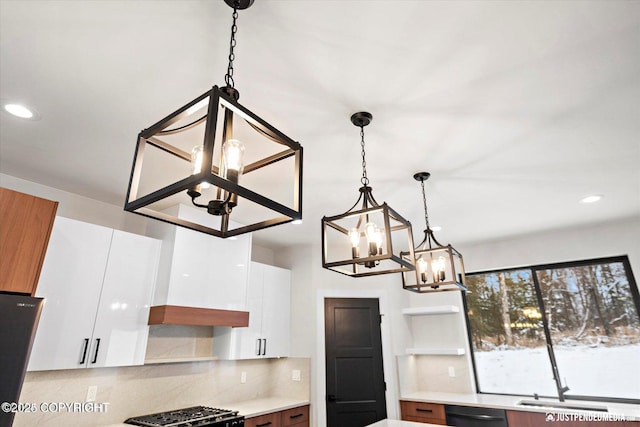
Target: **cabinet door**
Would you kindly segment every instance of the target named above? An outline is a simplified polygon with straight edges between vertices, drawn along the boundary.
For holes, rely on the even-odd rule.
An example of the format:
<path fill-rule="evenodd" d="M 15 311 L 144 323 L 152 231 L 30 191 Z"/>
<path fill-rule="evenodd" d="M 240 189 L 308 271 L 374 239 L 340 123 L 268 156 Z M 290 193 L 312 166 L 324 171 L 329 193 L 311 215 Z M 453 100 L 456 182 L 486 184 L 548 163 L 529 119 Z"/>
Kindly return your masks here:
<path fill-rule="evenodd" d="M 89 367 L 142 365 L 144 361 L 149 328 L 148 323 L 149 308 L 155 283 L 160 246 L 160 241 L 146 237 L 115 230 L 112 239 L 93 334 L 90 351 Z"/>
<path fill-rule="evenodd" d="M 34 294 L 45 255 L 58 203 L 0 187 L 0 290 L 12 292 L 17 292 L 32 295 Z"/>
<path fill-rule="evenodd" d="M 35 295 L 46 299 L 32 349 L 28 370 L 72 369 L 85 367 L 89 358 L 89 348 L 107 260 L 112 233 L 111 229 L 64 218 L 56 217 L 37 290 Z"/>
<path fill-rule="evenodd" d="M 282 427 L 309 427 L 309 404 L 304 406 L 298 407 L 282 411 Z"/>
<path fill-rule="evenodd" d="M 290 271 L 282 268 L 264 265 L 263 282 L 262 313 L 262 335 L 265 340 L 266 351 L 262 350 L 265 357 L 285 357 L 289 356 L 290 350 Z"/>
<path fill-rule="evenodd" d="M 446 425 L 445 407 L 441 404 L 423 402 L 405 401 L 400 401 L 402 420 L 419 422 L 443 425 Z"/>
<path fill-rule="evenodd" d="M 275 413 L 266 414 L 259 416 L 245 419 L 244 427 L 282 427 L 282 412 L 273 412 Z"/>

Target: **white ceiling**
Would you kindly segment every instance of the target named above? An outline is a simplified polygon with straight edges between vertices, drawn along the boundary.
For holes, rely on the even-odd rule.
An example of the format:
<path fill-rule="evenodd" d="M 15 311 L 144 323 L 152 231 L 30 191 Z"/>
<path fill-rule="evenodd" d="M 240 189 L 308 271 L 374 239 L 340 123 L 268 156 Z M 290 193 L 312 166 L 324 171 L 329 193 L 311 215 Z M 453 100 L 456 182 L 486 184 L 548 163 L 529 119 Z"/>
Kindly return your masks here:
<path fill-rule="evenodd" d="M 320 241 L 320 217 L 342 213 L 353 205 L 358 195 L 361 172 L 359 129 L 350 124 L 350 114 L 363 110 L 373 113 L 373 123 L 365 129 L 367 171 L 378 202 L 386 201 L 413 223 L 417 242 L 425 224 L 419 183 L 411 177 L 420 170 L 433 173 L 426 190 L 431 224 L 444 227 L 436 234 L 442 243 L 466 242 L 640 215 L 640 1 L 395 1 L 257 0 L 251 8 L 240 12 L 234 76 L 240 102 L 304 146 L 304 222 L 301 226 L 286 225 L 255 233 L 258 241 L 275 245 Z M 137 134 L 215 85 L 224 84 L 232 11 L 222 0 L 192 1 L 56 1 L 0 1 L 0 98 L 27 101 L 41 113 L 41 121 L 24 121 L 2 113 L 0 128 L 0 172 L 123 206 Z M 584 195 L 604 194 L 603 202 L 590 205 L 578 203 Z"/>

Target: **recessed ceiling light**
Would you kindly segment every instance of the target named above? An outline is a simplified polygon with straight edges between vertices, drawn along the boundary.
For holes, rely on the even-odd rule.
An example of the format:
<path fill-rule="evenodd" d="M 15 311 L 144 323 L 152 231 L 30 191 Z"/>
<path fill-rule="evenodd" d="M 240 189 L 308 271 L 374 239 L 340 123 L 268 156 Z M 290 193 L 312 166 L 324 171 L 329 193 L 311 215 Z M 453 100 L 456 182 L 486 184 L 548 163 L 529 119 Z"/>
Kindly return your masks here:
<path fill-rule="evenodd" d="M 299 225 L 303 223 L 304 222 L 300 219 L 296 220 L 294 220 L 293 219 L 292 224 L 297 225 Z"/>
<path fill-rule="evenodd" d="M 599 201 L 604 197 L 601 195 L 591 195 L 585 197 L 580 200 L 581 203 L 589 204 L 590 203 L 594 203 Z"/>
<path fill-rule="evenodd" d="M 442 227 L 440 226 L 434 226 L 430 228 L 434 231 L 441 231 L 442 229 Z"/>
<path fill-rule="evenodd" d="M 19 103 L 6 100 L 2 100 L 3 110 L 12 115 L 23 119 L 34 120 L 39 120 L 41 117 L 36 110 Z"/>

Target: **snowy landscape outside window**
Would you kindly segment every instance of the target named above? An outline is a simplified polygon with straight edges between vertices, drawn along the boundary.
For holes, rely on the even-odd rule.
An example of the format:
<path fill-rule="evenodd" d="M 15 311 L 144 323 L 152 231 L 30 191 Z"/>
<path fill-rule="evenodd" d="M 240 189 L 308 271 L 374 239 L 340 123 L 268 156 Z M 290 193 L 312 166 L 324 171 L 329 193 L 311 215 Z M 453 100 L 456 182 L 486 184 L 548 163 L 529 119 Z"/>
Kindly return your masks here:
<path fill-rule="evenodd" d="M 640 402 L 640 374 L 637 367 L 640 360 L 640 299 L 637 286 L 632 274 L 628 257 L 618 257 L 467 274 L 467 288 L 465 302 L 478 391 L 482 393 L 509 394 L 548 397 L 558 397 L 558 386 L 554 378 L 552 361 L 555 361 L 561 384 L 570 388 L 563 396 L 568 399 L 580 399 Z"/>

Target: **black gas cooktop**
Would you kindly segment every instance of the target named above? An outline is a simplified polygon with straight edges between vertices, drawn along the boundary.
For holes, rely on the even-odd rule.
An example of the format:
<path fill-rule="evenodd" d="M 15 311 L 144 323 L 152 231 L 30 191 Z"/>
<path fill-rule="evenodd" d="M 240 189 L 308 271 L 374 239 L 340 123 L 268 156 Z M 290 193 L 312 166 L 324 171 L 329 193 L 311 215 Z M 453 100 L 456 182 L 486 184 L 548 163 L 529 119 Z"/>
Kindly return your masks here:
<path fill-rule="evenodd" d="M 202 427 L 208 426 L 223 427 L 240 427 L 244 426 L 244 417 L 239 415 L 237 411 L 201 406 L 196 406 L 187 408 L 164 412 L 134 417 L 127 419 L 125 423 L 139 426 L 154 427 L 189 427 L 193 426 Z"/>

